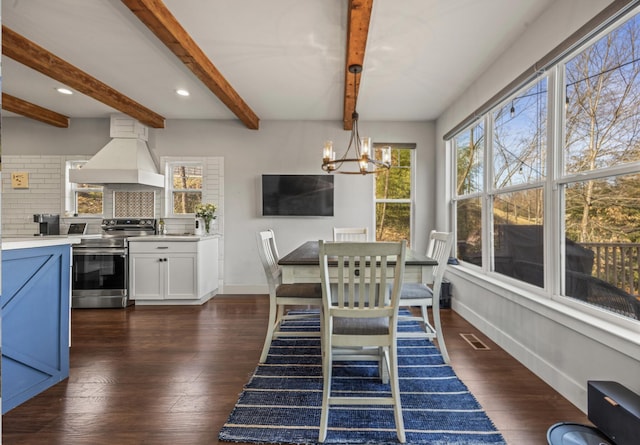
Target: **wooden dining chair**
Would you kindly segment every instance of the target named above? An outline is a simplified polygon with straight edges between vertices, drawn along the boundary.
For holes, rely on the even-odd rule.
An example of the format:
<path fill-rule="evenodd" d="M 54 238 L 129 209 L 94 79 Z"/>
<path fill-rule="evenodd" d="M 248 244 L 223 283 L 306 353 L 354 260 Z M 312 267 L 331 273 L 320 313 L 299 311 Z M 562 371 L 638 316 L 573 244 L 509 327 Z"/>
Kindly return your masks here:
<path fill-rule="evenodd" d="M 437 341 L 439 349 L 445 363 L 450 361 L 442 331 L 440 312 L 440 293 L 443 277 L 451 250 L 453 233 L 439 232 L 432 230 L 429 236 L 429 244 L 427 249 L 426 256 L 435 259 L 438 263 L 433 272 L 433 282 L 430 286 L 423 283 L 405 283 L 402 289 L 400 301 L 400 307 L 417 307 L 420 311 L 420 316 L 402 316 L 402 320 L 415 320 L 421 322 L 421 330 L 417 332 L 398 332 L 398 338 L 426 338 Z M 429 319 L 427 307 L 431 307 L 433 325 Z"/>
<path fill-rule="evenodd" d="M 363 227 L 343 228 L 333 227 L 333 241 L 359 241 L 364 242 L 368 241 L 368 231 L 367 227 Z"/>
<path fill-rule="evenodd" d="M 272 340 L 279 337 L 318 337 L 322 334 L 318 332 L 283 330 L 282 323 L 287 320 L 318 317 L 318 314 L 290 314 L 285 311 L 287 307 L 298 306 L 313 306 L 322 309 L 322 293 L 320 283 L 281 284 L 281 270 L 278 264 L 279 256 L 273 230 L 270 229 L 257 233 L 257 240 L 259 256 L 263 265 L 268 284 L 269 294 L 269 315 L 268 326 L 264 344 L 259 362 L 263 363 L 266 361 Z"/>
<path fill-rule="evenodd" d="M 401 443 L 406 442 L 400 397 L 397 360 L 397 343 L 396 338 L 399 300 L 404 274 L 406 241 L 396 243 L 382 242 L 329 242 L 319 241 L 319 254 L 323 300 L 323 335 L 322 339 L 323 371 L 323 394 L 319 436 L 319 441 L 323 442 L 327 435 L 329 410 L 334 405 L 389 405 L 393 407 L 397 436 Z M 334 362 L 354 361 L 373 360 L 377 362 L 379 375 L 382 381 L 390 385 L 390 396 L 352 396 L 332 393 L 332 368 Z M 395 266 L 389 265 L 390 261 L 395 261 Z M 330 268 L 335 277 L 330 278 Z"/>

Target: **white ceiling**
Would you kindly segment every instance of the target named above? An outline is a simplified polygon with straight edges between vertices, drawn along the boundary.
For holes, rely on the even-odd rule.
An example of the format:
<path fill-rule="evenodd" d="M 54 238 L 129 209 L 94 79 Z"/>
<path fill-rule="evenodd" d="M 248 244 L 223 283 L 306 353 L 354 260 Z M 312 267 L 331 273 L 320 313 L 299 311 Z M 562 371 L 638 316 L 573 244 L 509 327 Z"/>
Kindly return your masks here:
<path fill-rule="evenodd" d="M 348 0 L 163 0 L 166 5 L 218 69 L 261 120 L 342 120 Z M 437 117 L 555 0 L 374 0 L 357 108 L 362 120 L 424 121 Z M 13 30 L 168 119 L 237 119 L 119 0 L 2 0 L 2 24 Z M 2 57 L 2 91 L 70 117 L 107 117 L 116 110 L 77 92 L 71 96 L 62 96 L 54 90 L 58 83 L 6 57 Z M 187 99 L 174 94 L 177 88 L 187 88 L 192 94 Z"/>

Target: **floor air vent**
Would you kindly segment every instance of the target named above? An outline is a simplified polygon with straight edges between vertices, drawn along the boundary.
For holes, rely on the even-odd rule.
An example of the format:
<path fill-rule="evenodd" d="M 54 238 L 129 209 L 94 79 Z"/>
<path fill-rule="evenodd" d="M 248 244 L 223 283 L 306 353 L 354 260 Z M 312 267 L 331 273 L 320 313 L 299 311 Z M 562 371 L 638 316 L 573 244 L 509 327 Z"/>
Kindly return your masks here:
<path fill-rule="evenodd" d="M 490 350 L 490 348 L 479 339 L 477 338 L 475 334 L 470 334 L 460 333 L 461 337 L 468 343 L 469 343 L 472 348 L 476 350 Z"/>

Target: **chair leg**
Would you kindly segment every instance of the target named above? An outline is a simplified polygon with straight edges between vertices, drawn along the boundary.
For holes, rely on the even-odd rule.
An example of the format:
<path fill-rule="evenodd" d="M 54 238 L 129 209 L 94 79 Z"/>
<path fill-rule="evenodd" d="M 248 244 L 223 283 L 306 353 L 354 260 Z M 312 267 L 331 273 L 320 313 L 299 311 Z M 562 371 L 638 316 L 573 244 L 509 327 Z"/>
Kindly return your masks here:
<path fill-rule="evenodd" d="M 434 321 L 434 325 L 436 332 L 436 337 L 438 344 L 439 349 L 445 363 L 449 364 L 450 360 L 446 347 L 442 330 L 439 308 L 432 308 L 433 315 Z"/>
<path fill-rule="evenodd" d="M 276 302 L 272 299 L 270 302 L 269 317 L 268 322 L 267 331 L 264 344 L 260 358 L 259 363 L 263 363 L 266 361 L 271 344 L 274 334 L 277 323 L 279 320 L 276 315 L 278 310 Z"/>
<path fill-rule="evenodd" d="M 327 338 L 323 338 L 323 350 L 322 354 L 323 366 L 323 392 L 321 414 L 318 442 L 324 442 L 327 436 L 329 407 L 329 399 L 331 392 L 332 366 L 332 360 L 331 343 Z"/>
<path fill-rule="evenodd" d="M 422 318 L 423 323 L 425 328 L 425 332 L 429 333 L 428 332 L 429 321 L 428 316 L 428 309 L 426 305 L 421 305 L 420 307 L 420 311 Z"/>
<path fill-rule="evenodd" d="M 379 370 L 379 374 L 382 384 L 389 384 L 390 374 L 389 366 L 390 366 L 388 353 L 388 349 L 380 346 L 379 351 L 379 361 L 378 366 Z"/>
<path fill-rule="evenodd" d="M 394 401 L 394 415 L 398 440 L 401 443 L 405 443 L 406 440 L 400 395 L 399 383 L 397 349 L 397 343 L 389 347 L 389 369 L 391 390 Z"/>

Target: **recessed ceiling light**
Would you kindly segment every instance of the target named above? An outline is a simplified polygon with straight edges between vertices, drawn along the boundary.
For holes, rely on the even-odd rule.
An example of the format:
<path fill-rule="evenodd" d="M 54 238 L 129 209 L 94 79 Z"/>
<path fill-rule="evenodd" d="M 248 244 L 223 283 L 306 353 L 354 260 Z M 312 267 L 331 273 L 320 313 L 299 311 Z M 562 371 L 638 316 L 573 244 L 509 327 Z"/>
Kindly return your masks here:
<path fill-rule="evenodd" d="M 62 94 L 69 95 L 73 94 L 73 93 L 70 89 L 59 87 L 61 88 L 56 88 L 56 92 L 57 91 Z"/>
<path fill-rule="evenodd" d="M 190 95 L 189 91 L 188 91 L 184 89 L 177 89 L 175 93 L 181 96 L 185 96 L 185 97 Z"/>

